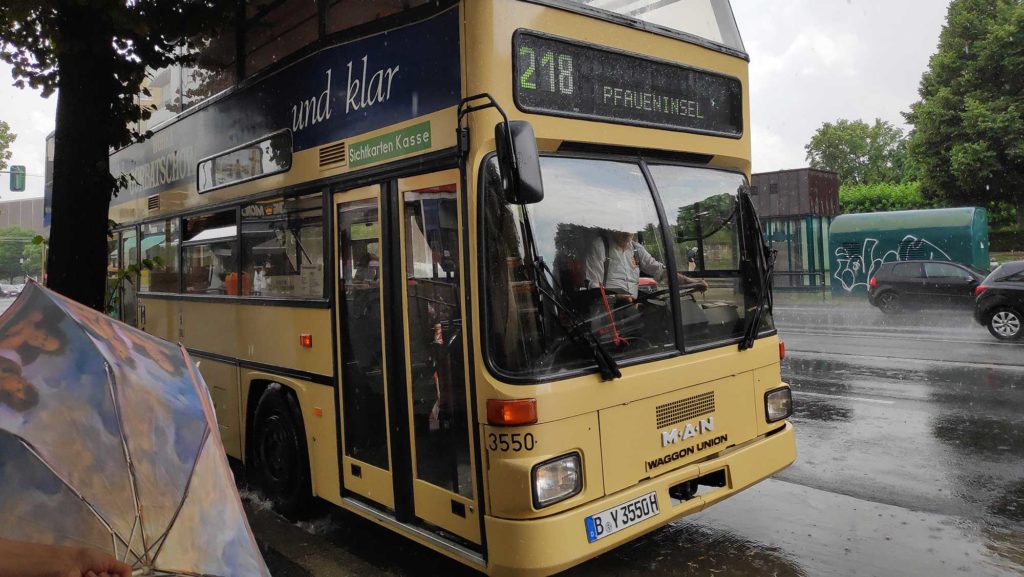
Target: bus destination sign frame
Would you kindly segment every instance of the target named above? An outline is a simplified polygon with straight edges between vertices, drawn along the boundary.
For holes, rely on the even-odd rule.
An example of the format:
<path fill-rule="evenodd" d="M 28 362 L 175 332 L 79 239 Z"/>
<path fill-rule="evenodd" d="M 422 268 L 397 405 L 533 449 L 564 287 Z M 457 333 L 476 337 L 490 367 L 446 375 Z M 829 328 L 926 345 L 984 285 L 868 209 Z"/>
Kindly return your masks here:
<path fill-rule="evenodd" d="M 593 120 L 741 139 L 743 135 L 742 83 L 738 78 L 596 45 L 566 39 L 526 29 L 518 29 L 513 36 L 513 91 L 515 104 L 522 112 Z"/>

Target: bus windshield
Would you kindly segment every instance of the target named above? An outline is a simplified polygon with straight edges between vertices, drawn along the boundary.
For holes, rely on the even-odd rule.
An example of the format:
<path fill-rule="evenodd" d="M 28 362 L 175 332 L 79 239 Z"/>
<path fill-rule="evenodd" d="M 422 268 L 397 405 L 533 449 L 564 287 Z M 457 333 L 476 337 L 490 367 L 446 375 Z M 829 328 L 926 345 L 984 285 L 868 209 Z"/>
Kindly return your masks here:
<path fill-rule="evenodd" d="M 737 28 L 729 0 L 566 0 L 572 4 L 576 4 L 590 8 L 595 8 L 709 40 L 735 50 L 744 51 L 744 47 Z"/>
<path fill-rule="evenodd" d="M 524 207 L 507 204 L 502 197 L 494 159 L 485 164 L 485 230 L 487 283 L 488 351 L 492 367 L 505 376 L 524 379 L 555 378 L 595 368 L 595 354 L 586 341 L 594 339 L 618 362 L 635 361 L 678 353 L 680 340 L 687 351 L 733 342 L 744 333 L 744 318 L 757 304 L 757 275 L 744 268 L 742 228 L 736 190 L 746 182 L 742 174 L 708 168 L 661 164 L 646 165 L 657 192 L 648 183 L 641 162 L 547 156 L 541 160 L 546 195 L 542 202 Z M 772 328 L 770 315 L 765 313 L 761 329 Z M 671 284 L 669 269 L 673 264 L 678 276 Z M 665 221 L 659 217 L 656 198 L 664 209 Z M 678 298 L 671 298 L 674 283 Z"/>

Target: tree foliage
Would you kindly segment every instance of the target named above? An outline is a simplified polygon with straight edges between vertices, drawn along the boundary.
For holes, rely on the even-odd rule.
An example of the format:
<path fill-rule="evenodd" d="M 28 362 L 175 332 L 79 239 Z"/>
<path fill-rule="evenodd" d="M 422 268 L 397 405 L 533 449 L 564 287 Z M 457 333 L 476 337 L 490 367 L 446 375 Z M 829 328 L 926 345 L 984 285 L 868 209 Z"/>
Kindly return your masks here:
<path fill-rule="evenodd" d="M 864 185 L 844 185 L 840 187 L 839 196 L 840 206 L 842 213 L 863 213 L 932 208 L 936 206 L 934 202 L 928 200 L 922 195 L 919 182 L 912 181 L 900 183 L 879 183 Z"/>
<path fill-rule="evenodd" d="M 10 64 L 15 87 L 40 89 L 43 97 L 49 97 L 55 90 L 73 88 L 61 84 L 61 61 L 70 55 L 89 55 L 106 60 L 112 75 L 107 78 L 96 78 L 95 90 L 109 99 L 111 109 L 101 137 L 112 149 L 126 145 L 141 136 L 132 130 L 131 125 L 150 116 L 151 110 L 139 106 L 137 101 L 143 81 L 149 71 L 176 63 L 194 60 L 200 49 L 209 43 L 216 30 L 216 23 L 229 21 L 232 12 L 223 8 L 233 3 L 210 0 L 6 0 L 0 6 L 0 59 Z M 90 24 L 99 26 L 99 30 L 87 30 Z M 151 96 L 144 88 L 142 94 Z"/>
<path fill-rule="evenodd" d="M 946 24 L 940 36 L 938 51 L 932 56 L 919 88 L 920 99 L 905 117 L 914 126 L 910 146 L 911 153 L 920 169 L 923 194 L 929 198 L 944 199 L 950 203 L 985 204 L 1000 201 L 1012 203 L 1016 207 L 1018 227 L 1024 227 L 1024 4 L 1019 0 L 952 0 L 948 10 Z"/>
<path fill-rule="evenodd" d="M 23 252 L 25 247 L 31 244 L 33 239 L 37 235 L 34 231 L 17 227 L 0 228 L 0 279 L 10 280 L 23 274 L 22 265 Z"/>
<path fill-rule="evenodd" d="M 107 219 L 110 196 L 117 191 L 118 179 L 109 173 L 109 149 L 121 147 L 144 135 L 135 134 L 131 126 L 151 114 L 135 102 L 148 70 L 188 60 L 215 35 L 218 26 L 231 26 L 239 3 L 210 0 L 5 0 L 0 3 L 0 58 L 11 65 L 15 86 L 39 89 L 45 97 L 58 91 L 48 284 L 55 290 L 100 310 L 104 305 Z"/>
<path fill-rule="evenodd" d="M 44 256 L 45 244 L 41 242 L 31 242 L 25 245 L 22 251 L 22 274 L 39 279 L 42 272 L 42 259 Z"/>
<path fill-rule="evenodd" d="M 8 163 L 12 156 L 11 146 L 16 139 L 16 135 L 12 132 L 8 123 L 4 121 L 0 120 L 0 170 L 6 170 L 9 165 Z"/>
<path fill-rule="evenodd" d="M 906 140 L 902 130 L 885 121 L 876 118 L 872 125 L 860 120 L 839 119 L 834 123 L 826 122 L 818 129 L 805 148 L 807 154 L 806 158 L 812 168 L 837 172 L 841 184 L 848 185 L 870 184 L 888 182 L 899 182 L 903 180 L 907 154 Z"/>

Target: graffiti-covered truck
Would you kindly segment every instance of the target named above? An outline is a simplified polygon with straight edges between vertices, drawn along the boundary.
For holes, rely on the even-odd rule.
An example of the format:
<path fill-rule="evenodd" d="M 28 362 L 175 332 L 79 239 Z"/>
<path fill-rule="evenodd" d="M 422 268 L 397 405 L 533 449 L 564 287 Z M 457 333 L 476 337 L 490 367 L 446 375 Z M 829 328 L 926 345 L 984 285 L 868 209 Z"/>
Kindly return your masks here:
<path fill-rule="evenodd" d="M 863 295 L 867 293 L 869 278 L 883 263 L 913 260 L 940 260 L 957 262 L 985 270 L 989 265 L 988 223 L 986 209 L 978 207 L 849 214 L 841 215 L 833 220 L 829 232 L 829 245 L 831 249 L 831 287 L 834 296 Z"/>

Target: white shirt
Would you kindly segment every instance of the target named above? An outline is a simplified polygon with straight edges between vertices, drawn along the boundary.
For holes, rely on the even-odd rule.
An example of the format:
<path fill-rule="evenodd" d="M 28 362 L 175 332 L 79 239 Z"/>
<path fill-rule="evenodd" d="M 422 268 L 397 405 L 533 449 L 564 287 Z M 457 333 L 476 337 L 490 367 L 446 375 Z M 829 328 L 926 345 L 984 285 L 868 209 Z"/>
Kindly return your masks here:
<path fill-rule="evenodd" d="M 609 239 L 607 244 L 609 255 L 606 255 L 605 241 L 599 236 L 592 243 L 586 259 L 585 275 L 588 288 L 595 288 L 602 284 L 609 291 L 626 293 L 635 298 L 638 293 L 638 283 L 641 271 L 660 281 L 665 271 L 664 265 L 658 261 L 639 243 L 632 241 L 624 249 L 614 240 Z"/>

